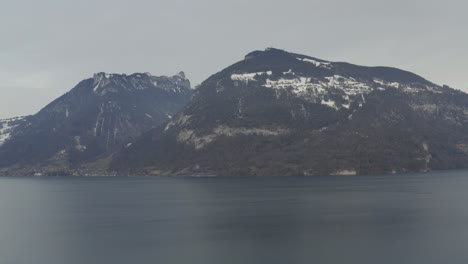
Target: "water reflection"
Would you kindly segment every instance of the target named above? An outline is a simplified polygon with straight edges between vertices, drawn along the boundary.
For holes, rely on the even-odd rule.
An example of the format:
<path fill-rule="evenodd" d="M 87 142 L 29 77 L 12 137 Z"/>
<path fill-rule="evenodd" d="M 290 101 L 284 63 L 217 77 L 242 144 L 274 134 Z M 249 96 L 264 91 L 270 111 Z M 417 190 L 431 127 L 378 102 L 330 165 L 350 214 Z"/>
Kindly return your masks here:
<path fill-rule="evenodd" d="M 464 205 L 468 183 L 467 172 L 456 171 L 426 175 L 413 175 L 366 177 L 306 178 L 151 178 L 0 179 L 0 263 L 192 263 L 438 263 L 448 260 L 452 263 L 467 263 L 466 245 L 468 241 L 468 230 L 465 226 L 468 219 L 468 211 Z"/>

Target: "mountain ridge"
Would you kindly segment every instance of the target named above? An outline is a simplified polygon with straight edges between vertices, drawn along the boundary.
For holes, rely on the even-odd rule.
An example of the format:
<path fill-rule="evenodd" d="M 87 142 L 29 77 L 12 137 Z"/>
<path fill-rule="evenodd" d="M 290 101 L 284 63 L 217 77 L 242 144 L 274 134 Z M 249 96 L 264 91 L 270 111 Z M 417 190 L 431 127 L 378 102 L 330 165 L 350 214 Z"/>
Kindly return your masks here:
<path fill-rule="evenodd" d="M 17 162 L 2 171 L 2 161 L 19 147 L 11 144 L 17 137 L 9 127 L 9 139 L 0 150 L 0 172 L 18 175 L 38 172 L 45 175 L 69 174 L 80 175 L 148 175 L 171 176 L 280 176 L 351 175 L 420 172 L 435 170 L 468 168 L 468 94 L 445 86 L 439 86 L 416 74 L 395 68 L 379 66 L 373 67 L 356 65 L 344 62 L 334 62 L 272 48 L 250 52 L 241 60 L 212 75 L 193 90 L 184 74 L 156 77 L 146 73 L 127 75 L 99 73 L 81 82 L 70 93 L 85 93 L 89 96 L 76 103 L 81 106 L 92 104 L 91 125 L 79 124 L 72 132 L 86 126 L 86 131 L 102 141 L 88 141 L 71 137 L 73 152 L 87 151 L 96 146 L 100 149 L 87 157 L 75 156 L 76 162 L 62 170 L 56 155 L 61 153 L 61 148 L 54 148 L 46 162 L 28 161 Z M 100 118 L 100 112 L 113 113 L 116 99 L 128 114 L 138 105 L 138 124 L 157 115 L 159 122 L 139 127 L 138 132 L 108 147 L 115 129 L 115 122 L 106 123 L 113 118 Z M 24 118 L 30 122 L 39 118 L 43 122 L 56 124 L 56 115 L 74 117 L 74 111 L 64 107 L 62 96 L 50 104 L 35 116 Z M 183 98 L 175 100 L 177 107 L 162 100 L 161 91 Z M 155 103 L 172 112 L 158 110 L 154 113 L 144 107 Z M 49 128 L 40 132 L 47 138 L 57 136 Z M 148 97 L 148 92 L 159 85 L 159 93 Z M 18 130 L 24 130 L 25 121 L 21 121 Z M 0 136 L 8 133 L 0 129 Z M 146 93 L 136 97 L 135 93 Z"/>

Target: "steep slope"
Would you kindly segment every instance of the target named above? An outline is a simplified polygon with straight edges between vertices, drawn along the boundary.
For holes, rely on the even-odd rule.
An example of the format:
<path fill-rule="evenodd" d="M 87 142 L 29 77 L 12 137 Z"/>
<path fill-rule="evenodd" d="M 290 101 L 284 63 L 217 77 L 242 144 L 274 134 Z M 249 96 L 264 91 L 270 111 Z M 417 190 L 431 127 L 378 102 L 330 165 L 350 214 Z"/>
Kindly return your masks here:
<path fill-rule="evenodd" d="M 81 82 L 69 92 L 52 102 L 38 113 L 29 117 L 22 122 L 7 122 L 2 131 L 2 145 L 0 149 L 0 166 L 6 174 L 30 174 L 34 172 L 40 172 L 46 174 L 75 172 L 79 170 L 81 164 L 100 158 L 126 144 L 139 135 L 167 121 L 188 102 L 192 94 L 189 82 L 183 73 L 170 77 L 156 77 L 146 73 L 129 75 L 98 73 L 92 77 Z"/>
<path fill-rule="evenodd" d="M 200 86 L 190 103 L 166 125 L 146 134 L 118 153 L 111 164 L 110 171 L 122 174 L 134 173 L 156 175 L 306 175 L 361 174 L 403 172 L 417 172 L 438 169 L 468 168 L 468 95 L 453 89 L 436 85 L 415 74 L 394 68 L 382 67 L 365 67 L 346 63 L 332 62 L 275 49 L 251 52 L 241 61 L 213 75 Z"/>

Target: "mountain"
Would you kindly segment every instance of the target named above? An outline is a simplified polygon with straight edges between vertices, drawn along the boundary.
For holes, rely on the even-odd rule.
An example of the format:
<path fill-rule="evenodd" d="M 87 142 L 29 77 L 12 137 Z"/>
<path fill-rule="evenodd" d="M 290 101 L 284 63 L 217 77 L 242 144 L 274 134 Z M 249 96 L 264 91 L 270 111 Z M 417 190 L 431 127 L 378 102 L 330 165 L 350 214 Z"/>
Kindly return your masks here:
<path fill-rule="evenodd" d="M 24 118 L 0 121 L 0 167 L 4 174 L 23 174 L 42 173 L 46 174 L 79 173 L 82 165 L 106 156 L 142 134 L 170 120 L 191 98 L 193 91 L 183 72 L 171 77 L 159 77 L 144 73 L 126 75 L 99 73 L 81 82 L 69 92 L 52 102 L 35 115 Z"/>
<path fill-rule="evenodd" d="M 229 176 L 252 175 L 341 175 L 419 172 L 434 170 L 468 168 L 468 95 L 452 88 L 437 85 L 415 74 L 395 68 L 383 67 L 366 67 L 340 62 L 333 62 L 275 49 L 251 52 L 244 59 L 213 75 L 200 85 L 189 104 L 168 123 L 141 136 L 130 145 L 118 151 L 110 162 L 109 173 L 116 174 L 177 175 L 222 175 Z"/>

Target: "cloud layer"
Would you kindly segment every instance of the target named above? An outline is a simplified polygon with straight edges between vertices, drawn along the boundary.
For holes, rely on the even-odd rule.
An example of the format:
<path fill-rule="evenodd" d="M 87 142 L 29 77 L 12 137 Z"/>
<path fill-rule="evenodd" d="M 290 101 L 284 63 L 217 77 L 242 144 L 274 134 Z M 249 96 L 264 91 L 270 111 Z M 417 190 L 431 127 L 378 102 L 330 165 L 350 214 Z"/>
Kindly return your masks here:
<path fill-rule="evenodd" d="M 157 75 L 170 75 L 183 69 L 195 85 L 212 74 L 240 59 L 250 51 L 272 46 L 329 60 L 351 62 L 356 64 L 393 66 L 415 72 L 432 81 L 468 91 L 468 85 L 464 73 L 468 67 L 468 36 L 464 27 L 468 24 L 468 18 L 464 13 L 468 6 L 465 1 L 401 0 L 386 1 L 374 0 L 292 0 L 286 1 L 242 0 L 230 1 L 208 0 L 162 0 L 152 1 L 136 0 L 132 1 L 112 0 L 47 0 L 41 1 L 20 0 L 3 3 L 0 13 L 0 118 L 34 113 L 55 98 L 66 92 L 81 80 L 101 71 L 120 73 L 147 72 Z"/>

